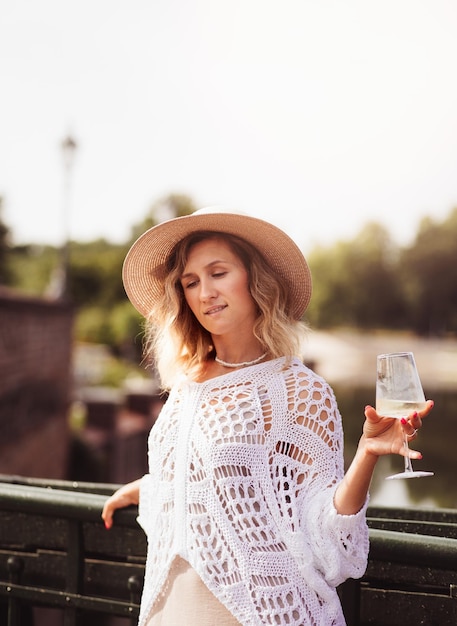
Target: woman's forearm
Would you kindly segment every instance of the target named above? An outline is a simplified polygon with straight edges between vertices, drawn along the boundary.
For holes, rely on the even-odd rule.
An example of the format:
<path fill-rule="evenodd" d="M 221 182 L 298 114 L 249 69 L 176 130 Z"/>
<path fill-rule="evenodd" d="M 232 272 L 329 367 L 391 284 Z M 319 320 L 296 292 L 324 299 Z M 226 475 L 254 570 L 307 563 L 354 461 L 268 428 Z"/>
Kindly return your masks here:
<path fill-rule="evenodd" d="M 141 479 L 138 479 L 121 487 L 105 502 L 102 513 L 102 518 L 104 521 L 107 529 L 111 528 L 113 521 L 113 514 L 117 509 L 126 507 L 132 505 L 137 505 L 139 502 L 139 496 Z"/>
<path fill-rule="evenodd" d="M 367 451 L 363 441 L 363 435 L 354 458 L 343 479 L 335 492 L 334 503 L 337 512 L 343 515 L 354 515 L 362 508 L 366 500 L 373 474 L 378 458 L 377 456 Z"/>

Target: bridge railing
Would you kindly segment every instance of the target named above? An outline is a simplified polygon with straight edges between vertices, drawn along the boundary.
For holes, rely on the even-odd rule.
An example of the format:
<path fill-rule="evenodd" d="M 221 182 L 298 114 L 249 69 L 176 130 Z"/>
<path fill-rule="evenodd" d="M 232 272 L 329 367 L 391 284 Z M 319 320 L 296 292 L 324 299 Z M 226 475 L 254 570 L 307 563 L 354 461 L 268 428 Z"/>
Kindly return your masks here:
<path fill-rule="evenodd" d="M 0 476 L 0 623 L 9 626 L 48 626 L 52 623 L 65 626 L 135 625 L 137 621 L 145 564 L 146 540 L 143 532 L 136 522 L 137 508 L 131 507 L 116 513 L 116 523 L 110 531 L 105 530 L 100 515 L 104 500 L 118 485 L 29 479 Z M 370 531 L 370 558 L 365 576 L 360 580 L 349 580 L 339 588 L 348 626 L 455 626 L 457 622 L 457 510 L 406 508 L 370 507 L 367 514 Z"/>
<path fill-rule="evenodd" d="M 136 511 L 134 507 L 116 513 L 116 524 L 108 533 L 99 515 L 106 497 L 116 486 L 85 483 L 81 484 L 62 481 L 28 481 L 9 477 L 13 482 L 0 481 L 0 605 L 3 618 L 0 623 L 9 626 L 47 625 L 50 621 L 49 609 L 53 609 L 54 622 L 69 626 L 115 623 L 107 617 L 117 616 L 116 624 L 136 624 L 143 578 L 146 548 L 145 535 L 136 522 Z"/>

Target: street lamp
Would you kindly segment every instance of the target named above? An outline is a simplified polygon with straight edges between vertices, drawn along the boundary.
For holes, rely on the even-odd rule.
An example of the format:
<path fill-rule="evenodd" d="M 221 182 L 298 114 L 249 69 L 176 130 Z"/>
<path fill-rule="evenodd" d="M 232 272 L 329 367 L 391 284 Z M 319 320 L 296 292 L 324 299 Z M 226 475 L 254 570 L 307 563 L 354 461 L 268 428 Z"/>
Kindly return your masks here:
<path fill-rule="evenodd" d="M 62 141 L 61 146 L 64 168 L 64 177 L 63 200 L 62 214 L 63 224 L 63 241 L 60 253 L 61 256 L 59 266 L 56 273 L 52 278 L 50 287 L 48 291 L 49 295 L 57 299 L 67 300 L 69 296 L 69 264 L 70 228 L 71 200 L 71 178 L 77 146 L 75 140 L 69 135 Z"/>
<path fill-rule="evenodd" d="M 69 254 L 70 236 L 71 192 L 71 177 L 77 145 L 74 139 L 69 134 L 62 142 L 61 146 L 64 166 L 64 198 L 63 215 L 64 233 L 63 256 L 62 260 L 63 274 L 62 297 L 66 299 L 68 295 Z"/>

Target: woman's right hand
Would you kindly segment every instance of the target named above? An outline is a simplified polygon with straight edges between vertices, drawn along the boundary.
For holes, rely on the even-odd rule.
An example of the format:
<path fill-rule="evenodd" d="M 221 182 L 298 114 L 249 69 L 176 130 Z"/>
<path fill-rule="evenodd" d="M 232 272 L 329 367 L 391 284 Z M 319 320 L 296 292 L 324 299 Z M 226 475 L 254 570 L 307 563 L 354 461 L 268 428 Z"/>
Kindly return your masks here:
<path fill-rule="evenodd" d="M 131 505 L 138 505 L 139 501 L 139 497 L 140 483 L 141 479 L 138 479 L 121 487 L 111 496 L 107 500 L 104 505 L 101 517 L 104 521 L 106 529 L 110 529 L 113 524 L 113 516 L 115 511 L 120 508 L 124 508 Z"/>

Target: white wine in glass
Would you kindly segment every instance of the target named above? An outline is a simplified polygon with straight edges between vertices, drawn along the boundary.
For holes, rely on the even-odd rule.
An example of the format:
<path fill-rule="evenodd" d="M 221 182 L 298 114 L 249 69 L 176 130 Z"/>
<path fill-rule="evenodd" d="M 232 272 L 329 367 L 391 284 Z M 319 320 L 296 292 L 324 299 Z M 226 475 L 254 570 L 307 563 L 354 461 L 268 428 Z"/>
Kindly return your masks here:
<path fill-rule="evenodd" d="M 423 410 L 426 406 L 426 401 L 414 357 L 413 352 L 393 353 L 377 355 L 376 405 L 376 410 L 379 415 L 400 419 L 407 418 L 414 412 Z M 410 478 L 432 476 L 433 472 L 413 470 L 411 460 L 408 456 L 408 439 L 405 434 L 404 443 L 406 455 L 404 459 L 405 466 L 403 472 L 386 477 L 389 479 Z"/>

